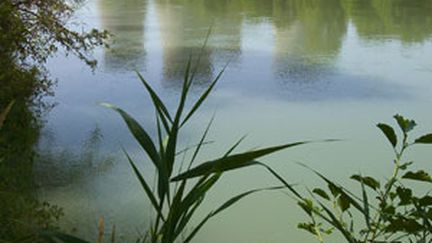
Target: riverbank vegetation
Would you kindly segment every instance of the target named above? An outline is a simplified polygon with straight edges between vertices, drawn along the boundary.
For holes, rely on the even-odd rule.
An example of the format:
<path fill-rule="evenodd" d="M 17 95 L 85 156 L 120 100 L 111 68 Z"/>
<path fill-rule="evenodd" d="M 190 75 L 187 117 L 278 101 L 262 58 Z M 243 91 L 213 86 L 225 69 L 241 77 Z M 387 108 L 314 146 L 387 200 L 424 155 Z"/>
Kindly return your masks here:
<path fill-rule="evenodd" d="M 0 138 L 0 156 L 2 160 L 0 166 L 0 240 L 5 241 L 15 241 L 26 235 L 35 233 L 42 229 L 56 229 L 56 222 L 62 214 L 61 209 L 46 202 L 40 202 L 37 198 L 33 175 L 33 163 L 35 155 L 34 149 L 38 139 L 43 121 L 42 116 L 52 105 L 41 99 L 52 94 L 52 87 L 55 82 L 50 76 L 45 66 L 47 59 L 63 49 L 69 54 L 74 54 L 93 69 L 97 63 L 91 56 L 91 51 L 94 47 L 103 45 L 109 34 L 104 31 L 93 30 L 85 31 L 75 31 L 69 28 L 70 20 L 75 10 L 79 5 L 81 1 L 77 0 L 70 1 L 56 0 L 39 1 L 25 0 L 5 0 L 0 2 L 0 110 L 8 110 L 8 117 L 2 120 L 2 128 Z M 13 108 L 7 105 L 13 100 Z"/>

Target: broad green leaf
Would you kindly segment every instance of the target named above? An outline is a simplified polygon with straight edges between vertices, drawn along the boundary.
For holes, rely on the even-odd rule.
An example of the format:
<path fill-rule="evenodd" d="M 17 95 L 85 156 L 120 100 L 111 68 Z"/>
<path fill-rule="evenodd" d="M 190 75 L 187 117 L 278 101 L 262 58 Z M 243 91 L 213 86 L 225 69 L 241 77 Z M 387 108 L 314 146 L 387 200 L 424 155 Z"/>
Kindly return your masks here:
<path fill-rule="evenodd" d="M 318 188 L 316 188 L 312 190 L 312 192 L 327 200 L 330 200 L 330 198 L 326 192 L 322 189 Z"/>
<path fill-rule="evenodd" d="M 288 148 L 308 143 L 309 142 L 298 142 L 296 143 L 286 144 L 284 145 L 272 147 L 267 148 L 239 154 L 232 155 L 204 163 L 192 169 L 173 178 L 172 177 L 172 181 L 176 181 L 185 179 L 192 178 L 212 173 L 223 172 L 257 164 L 253 160 L 266 155 Z"/>
<path fill-rule="evenodd" d="M 392 127 L 386 124 L 380 123 L 381 124 L 377 124 L 377 126 L 384 134 L 392 145 L 394 147 L 396 147 L 397 143 L 397 137 L 395 133 L 395 132 Z"/>
<path fill-rule="evenodd" d="M 365 184 L 367 186 L 373 189 L 374 190 L 376 190 L 380 188 L 380 183 L 378 181 L 371 177 L 367 176 L 366 176 L 355 175 L 351 176 L 351 180 L 352 179 Z"/>
<path fill-rule="evenodd" d="M 342 211 L 343 212 L 349 209 L 350 205 L 350 200 L 345 193 L 342 193 L 338 198 L 338 204 Z"/>
<path fill-rule="evenodd" d="M 419 202 L 420 206 L 431 206 L 432 204 L 432 196 L 429 196 L 427 195 L 419 199 Z"/>
<path fill-rule="evenodd" d="M 409 132 L 417 125 L 415 121 L 407 119 L 402 116 L 398 114 L 394 116 L 399 126 L 404 133 L 408 133 Z"/>
<path fill-rule="evenodd" d="M 416 172 L 412 172 L 410 171 L 406 173 L 406 174 L 402 176 L 402 178 L 407 179 L 415 180 L 419 181 L 432 182 L 432 177 L 426 172 L 422 170 L 420 170 Z"/>
<path fill-rule="evenodd" d="M 415 143 L 420 144 L 432 144 L 432 134 L 426 134 L 428 135 L 421 136 L 421 137 L 416 139 L 415 142 Z"/>
<path fill-rule="evenodd" d="M 408 188 L 397 187 L 396 192 L 400 200 L 400 201 L 399 205 L 407 205 L 411 203 L 413 198 L 412 195 L 412 190 Z"/>
<path fill-rule="evenodd" d="M 390 220 L 390 223 L 385 229 L 386 232 L 405 232 L 411 234 L 417 233 L 419 231 L 423 228 L 418 222 L 413 219 L 402 217 L 398 217 L 398 218 Z"/>
<path fill-rule="evenodd" d="M 155 145 L 152 140 L 148 134 L 141 126 L 136 120 L 127 113 L 121 109 L 113 105 L 106 103 L 101 103 L 101 105 L 117 112 L 120 114 L 127 125 L 130 131 L 141 146 L 146 152 L 155 166 L 158 170 L 160 166 L 159 163 L 160 159 Z"/>

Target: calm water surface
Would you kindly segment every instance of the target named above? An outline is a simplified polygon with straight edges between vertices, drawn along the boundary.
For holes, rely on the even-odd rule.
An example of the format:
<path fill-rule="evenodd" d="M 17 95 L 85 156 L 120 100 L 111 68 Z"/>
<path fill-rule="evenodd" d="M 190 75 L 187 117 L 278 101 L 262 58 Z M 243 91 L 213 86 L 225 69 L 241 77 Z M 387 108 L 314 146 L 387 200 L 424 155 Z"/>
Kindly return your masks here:
<path fill-rule="evenodd" d="M 194 121 L 183 131 L 182 147 L 194 144 L 212 115 L 217 114 L 210 138 L 214 143 L 208 146 L 202 160 L 220 155 L 242 135 L 249 134 L 243 149 L 308 139 L 341 138 L 342 142 L 330 144 L 317 144 L 285 151 L 265 159 L 290 181 L 311 186 L 321 183 L 294 162 L 301 161 L 349 186 L 348 174 L 358 172 L 383 177 L 390 173 L 392 153 L 383 137 L 374 126 L 379 121 L 391 122 L 391 116 L 398 113 L 414 118 L 420 123 L 419 133 L 432 129 L 432 0 L 121 0 L 90 0 L 77 14 L 76 20 L 88 26 L 107 29 L 115 35 L 110 49 L 98 49 L 95 54 L 100 67 L 93 73 L 75 58 L 55 57 L 49 63 L 52 74 L 59 80 L 53 100 L 57 105 L 47 117 L 47 123 L 40 147 L 42 158 L 39 164 L 43 175 L 45 166 L 53 166 L 61 171 L 42 180 L 41 196 L 65 208 L 65 228 L 76 229 L 79 235 L 94 239 L 98 217 L 104 216 L 108 225 L 116 224 L 119 236 L 125 241 L 145 230 L 149 223 L 151 209 L 119 150 L 122 145 L 138 160 L 143 160 L 142 169 L 151 177 L 152 169 L 118 116 L 96 104 L 102 101 L 108 101 L 126 109 L 154 133 L 153 107 L 133 70 L 139 70 L 168 103 L 171 108 L 175 107 L 186 61 L 190 55 L 198 54 L 209 27 L 214 26 L 209 41 L 202 55 L 198 78 L 191 95 L 195 98 L 226 63 L 230 63 L 215 91 Z M 198 236 L 195 242 L 314 242 L 310 236 L 296 229 L 297 223 L 306 218 L 288 196 L 280 192 L 255 195 L 209 223 Z M 200 216 L 235 194 L 252 188 L 278 184 L 273 178 L 261 170 L 251 168 L 227 174 L 206 202 Z M 432 169 L 430 162 L 431 149 L 420 147 L 410 155 L 421 166 Z"/>

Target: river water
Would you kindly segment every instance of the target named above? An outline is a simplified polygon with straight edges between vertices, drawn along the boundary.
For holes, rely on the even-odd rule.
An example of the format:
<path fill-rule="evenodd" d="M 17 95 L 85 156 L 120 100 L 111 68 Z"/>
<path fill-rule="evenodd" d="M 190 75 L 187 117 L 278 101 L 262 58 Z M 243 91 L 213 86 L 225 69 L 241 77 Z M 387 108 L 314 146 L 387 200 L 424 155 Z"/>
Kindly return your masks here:
<path fill-rule="evenodd" d="M 310 187 L 323 184 L 314 175 L 296 163 L 301 161 L 349 187 L 356 187 L 347 178 L 354 173 L 370 174 L 382 178 L 391 174 L 392 152 L 385 139 L 374 125 L 379 122 L 393 123 L 392 116 L 398 112 L 419 122 L 418 134 L 432 129 L 432 1 L 424 0 L 124 0 L 89 0 L 77 13 L 73 21 L 88 28 L 107 29 L 114 35 L 110 49 L 98 49 L 94 54 L 100 65 L 93 73 L 76 58 L 59 55 L 49 61 L 50 72 L 58 81 L 52 101 L 58 105 L 49 113 L 39 148 L 41 156 L 37 165 L 41 174 L 40 197 L 63 207 L 65 211 L 63 226 L 81 236 L 91 239 L 96 237 L 98 218 L 104 216 L 107 226 L 115 224 L 120 242 L 129 241 L 145 231 L 150 222 L 151 210 L 139 185 L 120 150 L 122 146 L 138 161 L 147 177 L 152 177 L 152 168 L 117 114 L 100 106 L 98 102 L 110 102 L 130 112 L 154 135 L 155 128 L 154 113 L 150 100 L 136 75 L 136 69 L 144 76 L 167 103 L 170 110 L 175 108 L 187 59 L 198 55 L 210 26 L 212 31 L 202 54 L 196 81 L 190 99 L 196 98 L 224 66 L 229 63 L 220 81 L 203 108 L 181 135 L 181 148 L 197 142 L 213 114 L 215 118 L 209 137 L 212 142 L 200 157 L 201 161 L 219 156 L 242 136 L 249 135 L 238 151 L 288 142 L 334 138 L 343 140 L 335 143 L 319 143 L 287 150 L 264 159 L 290 182 Z M 296 228 L 297 223 L 307 218 L 290 197 L 282 192 L 265 192 L 250 197 L 208 223 L 198 235 L 195 242 L 314 242 L 312 237 Z M 231 196 L 249 189 L 279 184 L 267 172 L 249 167 L 241 171 L 228 173 L 208 196 L 196 220 Z M 432 151 L 427 147 L 418 147 L 407 155 L 420 166 L 431 170 L 430 158 Z"/>

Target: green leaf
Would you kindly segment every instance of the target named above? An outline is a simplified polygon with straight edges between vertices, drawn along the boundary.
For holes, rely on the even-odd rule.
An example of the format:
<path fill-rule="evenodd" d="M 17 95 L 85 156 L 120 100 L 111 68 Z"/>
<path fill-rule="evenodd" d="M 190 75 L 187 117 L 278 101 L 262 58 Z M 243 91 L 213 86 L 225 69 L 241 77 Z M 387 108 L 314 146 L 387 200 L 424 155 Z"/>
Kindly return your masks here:
<path fill-rule="evenodd" d="M 325 220 L 328 222 L 340 231 L 348 242 L 352 243 L 356 243 L 357 242 L 353 236 L 351 234 L 344 226 L 343 222 L 340 221 L 334 213 L 332 213 L 330 209 L 320 202 L 318 200 L 318 202 L 323 210 L 325 211 L 330 218 Z M 321 218 L 323 218 L 322 215 Z"/>
<path fill-rule="evenodd" d="M 159 114 L 162 119 L 165 119 L 165 117 L 172 123 L 173 121 L 168 111 L 168 110 L 162 101 L 156 93 L 148 83 L 138 71 L 136 73 L 150 95 L 151 98 L 155 107 Z"/>
<path fill-rule="evenodd" d="M 333 183 L 328 183 L 328 187 L 333 196 L 336 197 L 340 195 L 341 193 L 341 189 L 338 187 Z"/>
<path fill-rule="evenodd" d="M 204 143 L 211 126 L 213 122 L 214 118 L 215 117 L 212 117 L 207 126 L 196 148 L 190 161 L 188 167 L 188 171 L 191 168 L 196 158 L 200 151 L 202 146 Z"/>
<path fill-rule="evenodd" d="M 432 182 L 432 177 L 426 172 L 422 170 L 416 172 L 412 172 L 410 171 L 406 173 L 406 174 L 402 176 L 403 177 L 401 178 L 414 180 L 428 182 Z"/>
<path fill-rule="evenodd" d="M 204 198 L 205 197 L 202 197 L 198 199 L 186 214 L 185 212 L 179 222 L 175 232 L 175 235 L 176 237 L 181 234 L 183 230 L 187 225 L 197 209 L 201 204 Z"/>
<path fill-rule="evenodd" d="M 139 171 L 135 164 L 132 160 L 128 154 L 125 150 L 123 150 L 129 162 L 132 167 L 135 174 L 143 188 L 154 208 L 160 217 L 161 216 L 163 219 L 163 215 L 161 209 L 157 200 L 153 193 L 151 188 L 146 181 L 142 175 Z"/>
<path fill-rule="evenodd" d="M 427 195 L 428 196 L 425 196 L 419 199 L 419 202 L 420 206 L 431 206 L 432 204 L 432 197 Z"/>
<path fill-rule="evenodd" d="M 247 196 L 261 191 L 274 190 L 278 190 L 284 188 L 282 187 L 270 187 L 268 188 L 264 188 L 251 190 L 233 197 L 224 203 L 214 211 L 210 212 L 193 230 L 183 243 L 191 242 L 190 241 L 208 220 L 213 217 L 232 206 L 236 203 L 242 199 Z"/>
<path fill-rule="evenodd" d="M 381 124 L 377 124 L 377 126 L 384 134 L 392 145 L 394 147 L 396 147 L 397 143 L 397 137 L 393 128 L 390 126 L 386 124 L 380 123 Z"/>
<path fill-rule="evenodd" d="M 373 178 L 368 176 L 364 177 L 359 175 L 354 175 L 350 177 L 352 178 L 351 179 L 355 180 L 361 183 L 363 183 L 367 186 L 373 189 L 374 190 L 376 190 L 380 188 L 380 183 L 378 181 Z"/>
<path fill-rule="evenodd" d="M 314 209 L 313 202 L 309 199 L 303 199 L 302 201 L 298 201 L 298 205 L 310 216 L 313 216 Z"/>
<path fill-rule="evenodd" d="M 308 143 L 309 142 L 298 142 L 294 143 L 271 147 L 267 148 L 239 154 L 232 155 L 211 161 L 203 163 L 192 169 L 173 178 L 172 177 L 172 181 L 176 181 L 200 176 L 213 173 L 223 172 L 257 164 L 253 160 L 266 155 L 288 148 Z"/>
<path fill-rule="evenodd" d="M 269 166 L 265 164 L 258 161 L 256 161 L 254 162 L 261 166 L 262 166 L 265 168 L 277 179 L 288 189 L 300 200 L 304 200 L 304 198 L 295 190 L 293 185 L 291 185 L 284 179 L 275 171 Z"/>
<path fill-rule="evenodd" d="M 319 188 L 316 188 L 312 190 L 312 192 L 327 200 L 330 200 L 330 198 L 327 193 L 323 190 Z"/>
<path fill-rule="evenodd" d="M 407 162 L 400 165 L 399 167 L 401 170 L 405 170 L 411 165 L 415 162 L 411 161 L 409 162 Z"/>
<path fill-rule="evenodd" d="M 407 119 L 402 116 L 398 114 L 394 116 L 398 124 L 401 129 L 405 134 L 409 132 L 417 125 L 415 121 Z"/>
<path fill-rule="evenodd" d="M 425 135 L 421 137 L 416 139 L 415 142 L 415 143 L 420 144 L 432 144 L 432 134 L 428 134 L 426 135 Z"/>
<path fill-rule="evenodd" d="M 120 114 L 127 125 L 130 131 L 141 146 L 146 152 L 155 166 L 156 168 L 160 169 L 159 161 L 160 159 L 155 145 L 152 140 L 148 134 L 141 126 L 138 122 L 127 113 L 121 109 L 113 105 L 106 103 L 101 103 L 101 105 L 117 112 Z"/>
<path fill-rule="evenodd" d="M 367 193 L 365 187 L 365 183 L 363 179 L 361 179 L 360 182 L 361 182 L 362 196 L 363 206 L 364 210 L 364 214 L 365 222 L 369 230 L 371 230 L 371 226 L 370 211 L 368 198 Z M 360 178 L 363 178 L 361 175 Z"/>
<path fill-rule="evenodd" d="M 384 229 L 388 232 L 405 232 L 411 234 L 417 233 L 419 231 L 423 228 L 420 224 L 413 219 L 410 219 L 402 217 L 398 217 L 398 218 L 391 220 L 390 219 L 390 224 Z"/>
<path fill-rule="evenodd" d="M 224 67 L 210 85 L 196 102 L 191 109 L 184 119 L 180 126 L 180 127 L 184 125 L 196 111 L 202 104 L 211 92 L 218 81 L 221 77 L 226 67 Z"/>
<path fill-rule="evenodd" d="M 223 157 L 225 157 L 229 156 L 232 152 L 233 151 L 237 148 L 246 137 L 247 136 L 242 136 L 235 144 L 231 146 L 229 150 L 225 153 Z"/>
<path fill-rule="evenodd" d="M 278 186 L 276 187 L 271 187 L 258 189 L 250 190 L 233 197 L 227 201 L 214 211 L 213 215 L 215 215 L 230 207 L 245 197 L 255 193 L 263 191 L 278 190 L 285 188 L 286 187 Z"/>
<path fill-rule="evenodd" d="M 343 212 L 344 212 L 349 209 L 350 205 L 350 200 L 345 193 L 343 193 L 339 196 L 338 200 L 338 204 L 339 206 L 342 211 Z"/>
<path fill-rule="evenodd" d="M 316 228 L 315 224 L 313 223 L 299 223 L 297 226 L 297 228 L 302 229 L 314 235 L 317 235 Z"/>
<path fill-rule="evenodd" d="M 181 203 L 180 210 L 181 210 L 186 212 L 191 206 L 203 197 L 204 197 L 208 190 L 210 190 L 219 179 L 220 178 L 220 174 L 216 174 L 211 177 L 207 179 L 207 176 L 202 177 L 189 192 L 182 201 Z"/>
<path fill-rule="evenodd" d="M 409 205 L 412 201 L 412 190 L 407 188 L 397 187 L 396 192 L 400 200 L 399 205 Z"/>

